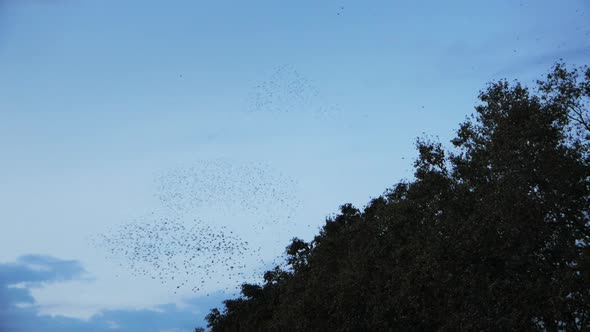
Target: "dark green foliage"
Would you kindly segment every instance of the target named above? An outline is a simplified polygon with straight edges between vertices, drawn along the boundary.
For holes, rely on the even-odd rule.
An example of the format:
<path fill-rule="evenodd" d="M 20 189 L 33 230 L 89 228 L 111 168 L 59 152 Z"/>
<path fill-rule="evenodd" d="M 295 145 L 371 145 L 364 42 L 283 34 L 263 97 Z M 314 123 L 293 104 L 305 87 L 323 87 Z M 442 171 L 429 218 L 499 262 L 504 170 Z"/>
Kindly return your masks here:
<path fill-rule="evenodd" d="M 564 65 L 556 65 L 545 81 L 538 82 L 538 89 L 533 92 L 519 84 L 502 81 L 491 84 L 480 94 L 481 104 L 476 107 L 476 114 L 461 125 L 453 142 L 454 149 L 446 150 L 438 143 L 421 140 L 417 142 L 419 156 L 415 163 L 415 180 L 395 186 L 360 210 L 345 204 L 338 215 L 328 219 L 319 234 L 309 243 L 295 238 L 287 248 L 289 270 L 276 269 L 265 273 L 263 285 L 242 285 L 242 298 L 224 301 L 225 311 L 212 310 L 207 318 L 212 331 L 296 330 L 303 331 L 371 330 L 518 330 L 575 331 L 590 330 L 590 190 L 589 117 L 587 103 L 590 96 L 590 69 L 568 70 Z"/>

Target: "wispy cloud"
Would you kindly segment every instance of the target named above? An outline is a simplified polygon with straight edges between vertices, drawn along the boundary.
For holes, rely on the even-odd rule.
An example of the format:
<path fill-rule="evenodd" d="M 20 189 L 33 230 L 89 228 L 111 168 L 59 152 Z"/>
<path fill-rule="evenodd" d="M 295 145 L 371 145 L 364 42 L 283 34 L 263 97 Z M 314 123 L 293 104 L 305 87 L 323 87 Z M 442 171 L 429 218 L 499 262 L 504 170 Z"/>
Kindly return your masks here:
<path fill-rule="evenodd" d="M 4 264 L 0 265 L 0 282 L 7 283 L 25 282 L 28 283 L 57 282 L 71 280 L 80 278 L 85 272 L 81 264 L 74 260 L 61 260 L 49 256 L 39 255 L 26 255 L 18 258 L 17 262 Z"/>
<path fill-rule="evenodd" d="M 0 311 L 1 316 L 18 304 L 19 307 L 27 307 L 31 305 L 35 302 L 28 288 L 35 284 L 37 286 L 43 283 L 56 282 L 70 280 L 81 277 L 85 271 L 77 261 L 60 260 L 47 256 L 37 255 L 29 255 L 25 256 L 21 256 L 17 261 L 12 263 L 0 264 Z"/>
<path fill-rule="evenodd" d="M 38 287 L 51 283 L 77 280 L 86 276 L 86 272 L 81 263 L 74 260 L 64 260 L 42 255 L 29 255 L 18 258 L 15 262 L 5 263 L 0 263 L 0 332 L 24 332 L 28 331 L 49 332 L 59 331 L 64 332 L 92 331 L 103 332 L 119 331 L 124 332 L 158 332 L 162 331 L 189 332 L 193 331 L 195 327 L 206 325 L 203 319 L 206 312 L 211 308 L 219 305 L 226 296 L 222 293 L 213 294 L 205 298 L 194 298 L 182 307 L 172 304 L 164 304 L 156 307 L 151 310 L 104 310 L 87 320 L 78 319 L 69 317 L 41 315 L 37 303 L 31 293 L 31 287 Z"/>

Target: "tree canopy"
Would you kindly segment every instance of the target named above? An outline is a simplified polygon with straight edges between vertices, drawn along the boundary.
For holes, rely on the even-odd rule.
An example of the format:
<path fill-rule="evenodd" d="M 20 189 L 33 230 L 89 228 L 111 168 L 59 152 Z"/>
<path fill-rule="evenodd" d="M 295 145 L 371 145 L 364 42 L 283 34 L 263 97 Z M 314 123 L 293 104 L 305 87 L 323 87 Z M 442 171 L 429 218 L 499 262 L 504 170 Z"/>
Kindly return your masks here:
<path fill-rule="evenodd" d="M 399 183 L 361 209 L 345 203 L 336 216 L 328 218 L 317 236 L 310 242 L 295 238 L 286 249 L 287 268 L 276 268 L 265 273 L 261 285 L 243 284 L 240 298 L 224 300 L 224 309 L 212 309 L 207 318 L 211 331 L 298 330 L 504 330 L 577 331 L 590 330 L 590 118 L 588 112 L 590 93 L 590 69 L 557 65 L 532 88 L 504 80 L 491 83 L 480 93 L 476 112 L 460 125 L 450 147 L 427 139 L 417 140 L 418 153 L 413 179 Z"/>

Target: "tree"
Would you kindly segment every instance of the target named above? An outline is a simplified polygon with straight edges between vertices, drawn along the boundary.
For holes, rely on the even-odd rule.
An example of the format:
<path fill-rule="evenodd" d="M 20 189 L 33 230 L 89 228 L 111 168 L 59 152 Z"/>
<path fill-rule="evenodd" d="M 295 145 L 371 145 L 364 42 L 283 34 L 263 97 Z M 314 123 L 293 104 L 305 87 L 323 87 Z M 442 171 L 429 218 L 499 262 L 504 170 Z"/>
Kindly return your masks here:
<path fill-rule="evenodd" d="M 206 318 L 212 331 L 235 330 L 439 330 L 498 330 L 581 331 L 590 329 L 590 133 L 588 107 L 590 96 L 590 68 L 571 69 L 558 63 L 533 91 L 519 84 L 502 81 L 491 83 L 482 92 L 474 115 L 461 124 L 449 150 L 436 141 L 418 140 L 414 179 L 397 185 L 369 203 L 362 211 L 348 204 L 342 205 L 339 215 L 328 219 L 319 234 L 309 243 L 295 238 L 287 248 L 287 269 L 276 268 L 265 273 L 263 285 L 242 285 L 242 297 L 225 301 L 223 312 L 214 308 Z"/>

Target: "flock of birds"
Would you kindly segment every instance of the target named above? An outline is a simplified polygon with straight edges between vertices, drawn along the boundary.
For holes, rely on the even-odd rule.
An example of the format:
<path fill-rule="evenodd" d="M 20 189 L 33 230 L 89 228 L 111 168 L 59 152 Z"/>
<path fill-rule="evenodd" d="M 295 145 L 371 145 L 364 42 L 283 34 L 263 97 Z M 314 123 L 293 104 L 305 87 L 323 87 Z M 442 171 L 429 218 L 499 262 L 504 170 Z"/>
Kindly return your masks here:
<path fill-rule="evenodd" d="M 160 203 L 160 209 L 129 222 L 121 224 L 93 237 L 93 245 L 106 252 L 106 258 L 129 270 L 136 276 L 146 276 L 165 285 L 171 285 L 175 293 L 189 290 L 195 293 L 203 293 L 215 287 L 225 287 L 225 290 L 236 289 L 246 280 L 255 280 L 267 267 L 263 258 L 268 241 L 278 229 L 285 229 L 292 223 L 291 218 L 299 204 L 296 192 L 296 182 L 260 163 L 236 164 L 226 160 L 199 161 L 188 167 L 174 169 L 156 176 L 156 197 Z M 216 218 L 206 214 L 217 214 Z"/>
<path fill-rule="evenodd" d="M 315 117 L 330 117 L 335 115 L 339 111 L 335 106 L 327 106 L 318 89 L 310 80 L 291 65 L 283 65 L 275 68 L 266 80 L 262 80 L 255 85 L 252 94 L 249 108 L 251 112 L 257 112 L 269 114 L 277 114 L 294 113 L 299 116 L 304 115 L 311 115 Z"/>
<path fill-rule="evenodd" d="M 158 175 L 156 182 L 157 190 L 156 195 L 162 206 L 181 213 L 205 207 L 209 208 L 213 207 L 222 210 L 227 214 L 240 215 L 247 213 L 257 216 L 259 223 L 275 223 L 293 214 L 299 204 L 296 193 L 297 182 L 279 173 L 272 170 L 269 166 L 262 163 L 236 164 L 229 161 L 220 159 L 199 161 L 188 167 L 177 168 Z"/>
<path fill-rule="evenodd" d="M 146 276 L 165 285 L 170 285 L 175 293 L 189 290 L 195 293 L 202 293 L 232 281 L 225 289 L 233 288 L 248 280 L 259 281 L 262 273 L 272 267 L 284 264 L 284 257 L 268 246 L 278 243 L 285 246 L 285 240 L 278 237 L 279 232 L 292 233 L 287 229 L 296 227 L 293 217 L 300 205 L 297 193 L 298 183 L 262 163 L 236 163 L 229 160 L 218 159 L 195 162 L 189 166 L 168 170 L 157 175 L 155 181 L 155 196 L 160 208 L 130 222 L 120 224 L 93 237 L 94 246 L 106 253 L 107 258 L 138 276 Z M 297 116 L 330 117 L 337 114 L 338 108 L 326 106 L 319 91 L 310 80 L 291 65 L 275 67 L 269 76 L 256 85 L 250 96 L 250 111 L 270 115 L 293 114 Z M 273 253 L 271 258 L 263 259 L 269 252 Z"/>
<path fill-rule="evenodd" d="M 220 272 L 221 277 L 230 279 L 245 276 L 246 266 L 243 262 L 246 255 L 256 255 L 262 248 L 250 248 L 249 243 L 232 232 L 226 232 L 224 227 L 215 228 L 198 219 L 193 219 L 192 223 L 188 223 L 177 217 L 157 217 L 152 214 L 152 218 L 145 218 L 121 225 L 95 237 L 95 244 L 107 250 L 107 258 L 115 260 L 121 267 L 130 269 L 134 276 L 147 276 L 165 285 L 172 284 L 175 292 L 185 286 L 195 293 L 205 288 L 205 283 L 214 281 L 216 274 Z"/>

